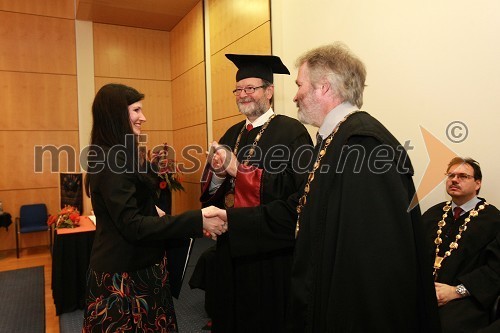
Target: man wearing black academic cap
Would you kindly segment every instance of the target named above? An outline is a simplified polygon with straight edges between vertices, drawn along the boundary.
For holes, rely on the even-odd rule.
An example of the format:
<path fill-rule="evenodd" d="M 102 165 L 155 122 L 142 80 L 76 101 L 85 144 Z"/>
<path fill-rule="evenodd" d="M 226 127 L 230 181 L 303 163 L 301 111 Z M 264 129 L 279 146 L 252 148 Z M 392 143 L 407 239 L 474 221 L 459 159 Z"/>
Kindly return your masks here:
<path fill-rule="evenodd" d="M 213 143 L 214 154 L 208 158 L 209 162 L 203 175 L 201 200 L 204 206 L 215 205 L 222 208 L 241 207 L 253 207 L 279 199 L 285 199 L 304 185 L 307 175 L 305 171 L 312 155 L 312 141 L 305 127 L 295 119 L 274 113 L 271 103 L 274 92 L 273 73 L 290 74 L 279 57 L 273 56 L 227 54 L 226 57 L 238 67 L 234 93 L 238 109 L 247 118 L 229 128 L 219 141 Z M 212 332 L 285 332 L 285 307 L 289 291 L 291 266 L 294 242 L 293 237 L 277 238 L 273 235 L 277 229 L 289 229 L 289 225 L 276 224 L 272 226 L 256 223 L 240 223 L 236 221 L 226 235 L 218 237 L 212 270 L 215 266 L 215 279 L 206 279 L 206 297 L 213 297 L 213 307 L 209 308 L 213 321 Z"/>
<path fill-rule="evenodd" d="M 285 231 L 275 227 L 276 240 L 296 236 L 291 276 L 290 300 L 287 307 L 286 333 L 372 333 L 440 333 L 435 290 L 418 205 L 411 210 L 410 204 L 415 193 L 412 177 L 413 167 L 405 149 L 389 131 L 375 118 L 362 110 L 366 73 L 365 65 L 340 42 L 311 49 L 297 60 L 298 73 L 296 81 L 298 88 L 294 100 L 298 108 L 298 117 L 302 122 L 318 127 L 318 140 L 306 185 L 286 201 L 278 200 L 257 207 L 226 209 L 227 215 L 218 216 L 228 222 L 229 233 L 249 216 L 254 216 L 255 224 L 286 225 L 285 220 L 293 221 L 294 226 Z"/>

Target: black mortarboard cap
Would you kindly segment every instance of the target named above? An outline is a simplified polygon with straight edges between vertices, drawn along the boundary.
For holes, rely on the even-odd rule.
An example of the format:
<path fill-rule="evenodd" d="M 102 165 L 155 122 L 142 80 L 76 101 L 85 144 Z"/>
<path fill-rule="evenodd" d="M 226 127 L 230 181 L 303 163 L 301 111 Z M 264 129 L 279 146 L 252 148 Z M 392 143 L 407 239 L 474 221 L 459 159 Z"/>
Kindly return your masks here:
<path fill-rule="evenodd" d="M 280 74 L 291 74 L 278 56 L 268 55 L 255 55 L 233 54 L 226 54 L 225 56 L 235 64 L 238 69 L 236 76 L 236 81 L 251 77 L 261 78 L 272 83 L 273 81 L 273 73 Z"/>

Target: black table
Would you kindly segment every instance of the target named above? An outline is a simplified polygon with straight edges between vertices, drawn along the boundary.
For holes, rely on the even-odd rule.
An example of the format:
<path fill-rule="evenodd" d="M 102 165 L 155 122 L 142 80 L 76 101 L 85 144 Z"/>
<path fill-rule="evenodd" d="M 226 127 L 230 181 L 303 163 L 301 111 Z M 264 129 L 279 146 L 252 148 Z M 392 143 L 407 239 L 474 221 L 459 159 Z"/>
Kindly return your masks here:
<path fill-rule="evenodd" d="M 81 221 L 82 226 L 74 229 L 72 233 L 55 233 L 53 249 L 52 266 L 52 292 L 57 315 L 68 312 L 72 312 L 78 309 L 83 309 L 85 305 L 86 276 L 89 263 L 91 250 L 95 233 L 95 228 L 85 228 L 83 224 L 84 218 Z"/>

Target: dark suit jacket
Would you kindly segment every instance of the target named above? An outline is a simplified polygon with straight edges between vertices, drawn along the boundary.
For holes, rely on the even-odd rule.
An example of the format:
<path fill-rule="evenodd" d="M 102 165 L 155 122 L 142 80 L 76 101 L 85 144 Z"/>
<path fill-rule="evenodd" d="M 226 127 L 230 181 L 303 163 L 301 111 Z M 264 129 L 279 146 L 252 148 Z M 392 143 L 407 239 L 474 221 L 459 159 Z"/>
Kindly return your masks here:
<path fill-rule="evenodd" d="M 479 212 L 478 216 L 472 218 L 458 243 L 458 248 L 448 257 L 444 260 L 436 281 L 454 286 L 464 284 L 472 296 L 454 300 L 439 308 L 443 332 L 473 332 L 488 325 L 490 312 L 493 303 L 500 292 L 500 212 L 494 205 L 488 205 L 485 209 Z M 423 221 L 427 234 L 427 241 L 430 257 L 434 258 L 435 252 L 434 240 L 436 237 L 437 223 L 442 219 L 444 202 L 427 209 L 423 216 Z M 443 251 L 447 250 L 450 242 L 454 240 L 460 226 L 469 215 L 468 211 L 453 222 L 451 212 L 445 220 L 447 225 L 443 228 L 443 244 L 439 247 Z"/>
<path fill-rule="evenodd" d="M 109 159 L 109 150 L 105 150 L 104 162 L 91 164 L 89 168 L 92 207 L 96 216 L 96 231 L 90 263 L 90 268 L 96 271 L 107 272 L 118 272 L 139 270 L 159 262 L 165 251 L 164 240 L 203 236 L 202 216 L 201 211 L 189 211 L 177 216 L 167 216 L 159 217 L 154 204 L 154 189 L 153 185 L 146 175 L 138 172 L 124 172 L 133 170 L 125 161 L 125 156 L 118 154 Z M 128 170 L 123 169 L 126 165 Z"/>

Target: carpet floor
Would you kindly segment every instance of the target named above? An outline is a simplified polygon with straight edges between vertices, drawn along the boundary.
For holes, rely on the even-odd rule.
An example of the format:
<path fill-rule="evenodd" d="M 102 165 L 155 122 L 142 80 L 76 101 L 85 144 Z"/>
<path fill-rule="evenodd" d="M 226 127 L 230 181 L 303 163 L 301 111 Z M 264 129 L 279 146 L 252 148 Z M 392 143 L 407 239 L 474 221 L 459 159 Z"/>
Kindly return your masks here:
<path fill-rule="evenodd" d="M 201 329 L 208 321 L 204 308 L 204 291 L 197 289 L 190 289 L 188 283 L 199 257 L 205 249 L 211 247 L 215 242 L 208 238 L 201 239 L 196 239 L 186 271 L 179 299 L 174 299 L 174 305 L 179 329 L 179 333 L 208 333 Z M 65 313 L 60 316 L 60 333 L 77 333 L 81 332 L 83 320 L 83 310 L 78 310 L 70 313 Z"/>
<path fill-rule="evenodd" d="M 39 333 L 45 332 L 45 311 L 44 288 L 44 266 L 38 266 L 29 268 L 0 272 L 0 311 L 1 315 L 0 326 L 0 333 L 22 332 Z"/>

